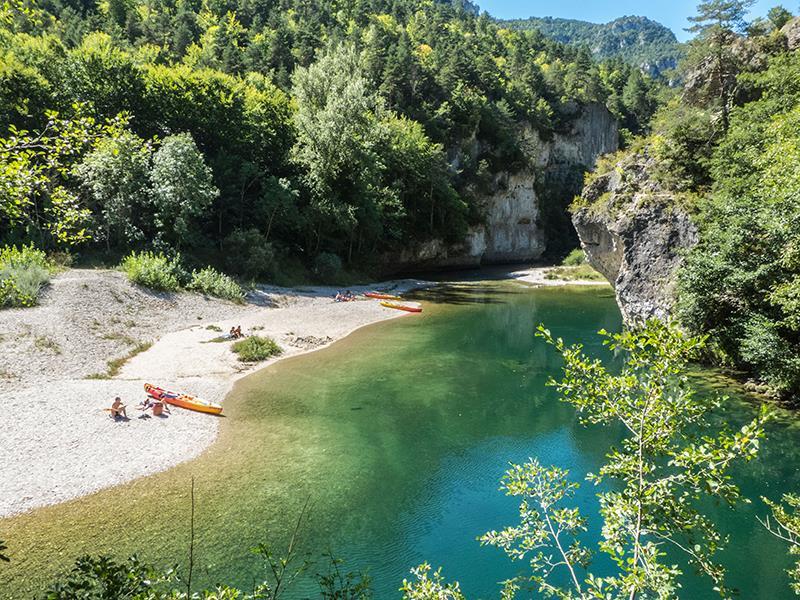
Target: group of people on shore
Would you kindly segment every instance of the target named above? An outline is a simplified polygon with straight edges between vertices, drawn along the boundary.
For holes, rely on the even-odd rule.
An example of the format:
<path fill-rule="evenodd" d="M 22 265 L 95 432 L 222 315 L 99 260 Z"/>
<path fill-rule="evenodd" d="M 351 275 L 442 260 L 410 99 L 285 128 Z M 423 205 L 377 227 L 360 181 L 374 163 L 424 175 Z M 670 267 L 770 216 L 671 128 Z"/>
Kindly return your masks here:
<path fill-rule="evenodd" d="M 240 339 L 245 337 L 245 336 L 242 331 L 241 325 L 235 327 L 231 327 L 231 328 L 229 332 L 229 337 L 233 339 Z"/>
<path fill-rule="evenodd" d="M 145 400 L 135 408 L 142 411 L 152 410 L 154 416 L 160 416 L 165 412 L 170 413 L 169 407 L 163 402 L 154 398 L 147 396 Z M 113 402 L 110 409 L 107 409 L 111 418 L 115 420 L 122 419 L 128 420 L 126 409 L 126 405 L 122 401 L 120 397 L 116 397 Z"/>
<path fill-rule="evenodd" d="M 345 292 L 337 292 L 334 298 L 334 302 L 350 302 L 355 301 L 359 298 L 356 294 L 349 290 Z"/>

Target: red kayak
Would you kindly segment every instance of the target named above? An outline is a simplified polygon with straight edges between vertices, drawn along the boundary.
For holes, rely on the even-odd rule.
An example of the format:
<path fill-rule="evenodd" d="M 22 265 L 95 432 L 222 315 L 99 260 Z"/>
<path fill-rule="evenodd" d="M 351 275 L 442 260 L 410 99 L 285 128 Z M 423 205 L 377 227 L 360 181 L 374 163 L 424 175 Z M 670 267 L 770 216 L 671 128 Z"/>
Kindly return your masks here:
<path fill-rule="evenodd" d="M 387 300 L 400 300 L 402 299 L 398 296 L 380 292 L 368 292 L 363 295 L 369 298 Z"/>

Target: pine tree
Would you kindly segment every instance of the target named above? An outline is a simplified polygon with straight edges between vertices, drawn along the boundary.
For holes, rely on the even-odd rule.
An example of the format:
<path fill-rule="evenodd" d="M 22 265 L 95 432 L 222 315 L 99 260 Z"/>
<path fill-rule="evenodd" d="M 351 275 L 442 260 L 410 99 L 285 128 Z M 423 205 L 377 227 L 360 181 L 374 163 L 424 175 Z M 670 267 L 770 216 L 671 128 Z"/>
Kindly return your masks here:
<path fill-rule="evenodd" d="M 732 49 L 738 38 L 736 33 L 744 30 L 747 25 L 745 18 L 750 8 L 756 0 L 710 0 L 697 5 L 697 15 L 688 18 L 694 25 L 686 30 L 697 34 L 695 44 L 695 60 L 690 62 L 690 69 L 705 65 L 709 72 L 708 83 L 705 87 L 709 96 L 714 97 L 719 103 L 723 133 L 728 131 L 730 121 L 730 114 L 736 89 L 739 61 Z"/>
<path fill-rule="evenodd" d="M 702 36 L 707 35 L 715 30 L 743 31 L 747 24 L 745 18 L 750 8 L 756 0 L 709 0 L 698 4 L 697 9 L 697 15 L 689 17 L 689 21 L 695 24 L 686 31 L 699 34 Z"/>

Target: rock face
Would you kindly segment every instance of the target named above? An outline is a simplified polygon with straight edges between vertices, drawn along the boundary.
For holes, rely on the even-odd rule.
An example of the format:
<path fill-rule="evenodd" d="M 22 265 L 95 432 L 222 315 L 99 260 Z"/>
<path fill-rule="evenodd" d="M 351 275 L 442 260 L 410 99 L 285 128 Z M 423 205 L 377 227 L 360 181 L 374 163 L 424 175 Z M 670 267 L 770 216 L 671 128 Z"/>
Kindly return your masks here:
<path fill-rule="evenodd" d="M 501 183 L 498 192 L 486 199 L 486 225 L 470 234 L 472 249 L 482 249 L 481 261 L 490 263 L 528 260 L 540 257 L 546 249 L 546 234 L 541 225 L 539 202 L 534 187 L 536 181 L 535 174 L 529 171 L 525 171 L 510 176 L 504 173 L 499 176 Z"/>
<path fill-rule="evenodd" d="M 793 51 L 800 48 L 800 17 L 796 17 L 790 21 L 780 30 L 785 36 L 787 40 L 788 49 Z"/>
<path fill-rule="evenodd" d="M 576 116 L 569 131 L 557 134 L 549 141 L 542 141 L 536 131 L 528 129 L 522 135 L 528 155 L 529 167 L 513 174 L 502 172 L 495 175 L 490 192 L 479 199 L 484 217 L 484 223 L 471 229 L 463 243 L 449 246 L 438 240 L 433 240 L 405 250 L 398 259 L 402 265 L 421 268 L 475 267 L 485 264 L 507 263 L 536 260 L 547 250 L 548 233 L 543 226 L 541 201 L 536 191 L 539 178 L 556 179 L 563 173 L 591 169 L 600 155 L 615 151 L 618 146 L 618 123 L 604 105 L 595 104 L 584 107 Z M 457 168 L 459 158 L 455 157 L 454 162 Z"/>
<path fill-rule="evenodd" d="M 650 177 L 655 162 L 644 153 L 626 157 L 609 172 L 598 176 L 583 190 L 582 199 L 587 206 L 573 214 L 573 221 L 590 264 L 607 278 L 614 288 L 620 309 L 627 323 L 641 322 L 650 318 L 667 319 L 674 304 L 674 288 L 676 271 L 680 265 L 683 252 L 697 243 L 697 230 L 687 211 L 681 207 L 677 198 Z"/>

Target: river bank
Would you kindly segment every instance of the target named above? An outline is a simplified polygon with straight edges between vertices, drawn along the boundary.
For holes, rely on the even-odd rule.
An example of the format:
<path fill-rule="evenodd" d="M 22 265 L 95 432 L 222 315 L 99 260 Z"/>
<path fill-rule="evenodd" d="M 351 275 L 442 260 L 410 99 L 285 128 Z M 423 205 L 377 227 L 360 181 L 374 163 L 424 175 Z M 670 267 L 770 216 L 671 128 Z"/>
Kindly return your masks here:
<path fill-rule="evenodd" d="M 262 287 L 249 295 L 247 304 L 239 305 L 191 294 L 156 294 L 131 285 L 120 272 L 71 270 L 56 277 L 37 308 L 0 311 L 0 422 L 6 423 L 0 454 L 0 518 L 71 499 L 163 470 L 199 455 L 215 440 L 220 419 L 175 408 L 163 418 L 145 416 L 134 407 L 145 398 L 143 387 L 145 381 L 184 391 L 220 403 L 237 379 L 283 358 L 324 347 L 360 327 L 402 314 L 368 301 L 333 303 L 334 288 L 319 287 L 296 289 Z M 210 342 L 238 324 L 246 332 L 274 337 L 284 351 L 279 358 L 255 365 L 243 365 L 230 350 L 231 342 Z M 129 420 L 112 421 L 105 410 L 117 395 L 127 404 Z M 375 286 L 400 292 L 423 285 L 418 281 L 404 279 Z M 112 358 L 124 363 L 113 374 L 106 363 Z M 125 361 L 125 357 L 142 348 L 148 348 Z"/>
<path fill-rule="evenodd" d="M 246 305 L 237 305 L 192 294 L 156 294 L 129 284 L 122 274 L 111 271 L 70 270 L 56 277 L 37 308 L 0 311 L 0 390 L 5 400 L 0 406 L 0 421 L 8 424 L 0 451 L 0 518 L 61 502 L 162 471 L 199 455 L 215 441 L 220 419 L 179 409 L 162 418 L 144 417 L 134 406 L 144 399 L 143 384 L 147 382 L 184 391 L 220 403 L 238 379 L 278 360 L 325 347 L 362 326 L 403 315 L 372 301 L 336 303 L 331 300 L 335 288 L 320 287 L 292 289 L 263 286 L 249 295 Z M 256 365 L 243 365 L 230 350 L 230 342 L 211 341 L 238 324 L 246 332 L 273 337 L 283 350 L 282 357 Z M 104 410 L 117 395 L 127 404 L 129 420 L 113 422 Z M 370 286 L 399 293 L 430 284 L 416 280 L 398 280 Z M 512 273 L 510 278 L 543 285 L 545 268 L 538 267 Z M 117 368 L 109 370 L 108 360 L 118 359 Z M 369 289 L 354 287 L 355 293 Z"/>

